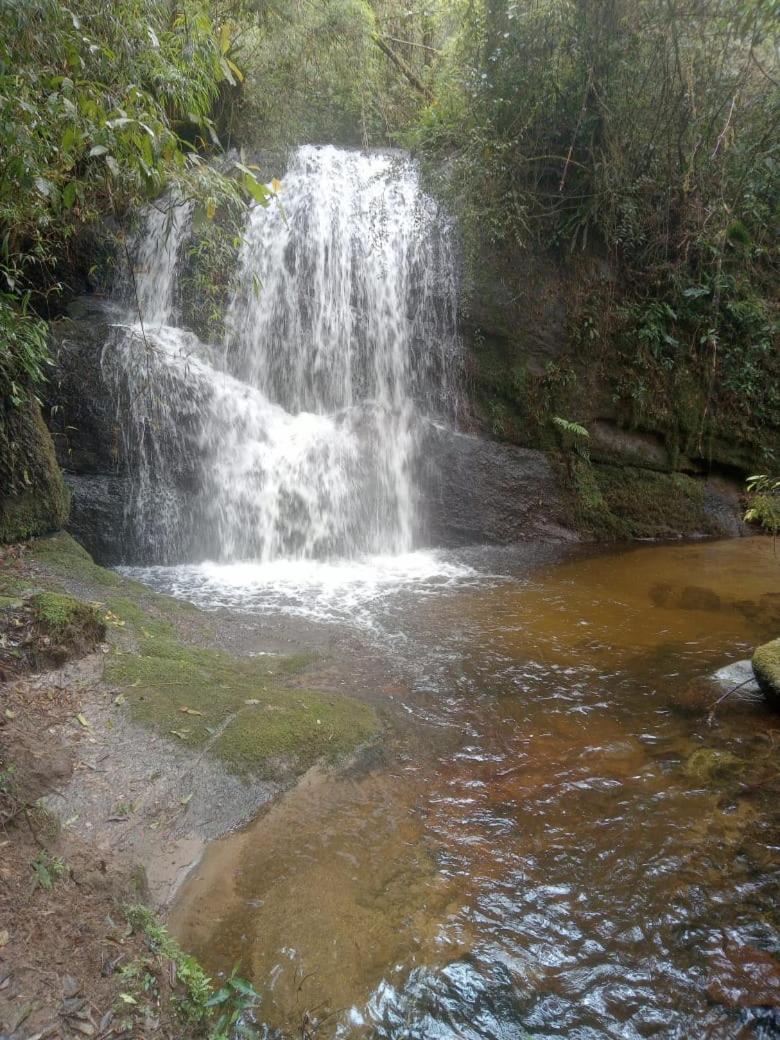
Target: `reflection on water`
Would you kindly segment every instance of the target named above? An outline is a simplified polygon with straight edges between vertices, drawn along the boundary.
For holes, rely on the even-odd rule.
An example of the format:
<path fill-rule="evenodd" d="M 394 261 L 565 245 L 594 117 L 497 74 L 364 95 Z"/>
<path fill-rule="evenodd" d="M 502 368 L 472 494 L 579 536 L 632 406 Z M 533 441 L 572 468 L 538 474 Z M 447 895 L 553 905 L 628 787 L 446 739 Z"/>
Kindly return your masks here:
<path fill-rule="evenodd" d="M 440 587 L 436 594 L 383 601 L 382 625 L 404 634 L 401 651 L 414 682 L 388 705 L 393 727 L 381 764 L 337 779 L 313 774 L 247 830 L 213 846 L 183 891 L 171 927 L 214 971 L 229 970 L 238 958 L 264 994 L 261 1019 L 285 1035 L 300 1036 L 304 1023 L 320 1022 L 316 1035 L 356 1038 L 719 1037 L 780 1035 L 779 719 L 735 695 L 724 702 L 709 726 L 706 709 L 718 695 L 706 676 L 780 630 L 780 564 L 768 539 L 639 548 L 582 558 L 499 582 Z"/>

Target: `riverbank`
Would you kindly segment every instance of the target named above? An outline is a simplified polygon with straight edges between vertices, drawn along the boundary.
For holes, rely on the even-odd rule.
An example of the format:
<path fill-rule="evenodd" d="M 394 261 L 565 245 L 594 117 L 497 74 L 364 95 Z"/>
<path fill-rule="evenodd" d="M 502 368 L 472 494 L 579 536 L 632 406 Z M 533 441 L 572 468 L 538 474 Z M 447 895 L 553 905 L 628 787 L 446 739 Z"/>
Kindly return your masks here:
<path fill-rule="evenodd" d="M 129 929 L 123 908 L 140 900 L 164 909 L 208 842 L 255 817 L 262 807 L 317 763 L 336 768 L 372 746 L 382 725 L 369 699 L 340 693 L 326 647 L 304 653 L 283 645 L 281 634 L 249 619 L 206 613 L 97 566 L 69 536 L 61 534 L 6 549 L 0 561 L 2 699 L 0 723 L 0 804 L 5 822 L 0 911 L 0 1023 L 13 1036 L 56 1035 L 66 1028 L 88 1036 L 111 1033 L 105 1014 L 132 1016 L 136 1007 L 120 997 L 130 984 L 121 972 L 148 943 Z M 328 682 L 332 688 L 311 689 L 314 674 Z"/>

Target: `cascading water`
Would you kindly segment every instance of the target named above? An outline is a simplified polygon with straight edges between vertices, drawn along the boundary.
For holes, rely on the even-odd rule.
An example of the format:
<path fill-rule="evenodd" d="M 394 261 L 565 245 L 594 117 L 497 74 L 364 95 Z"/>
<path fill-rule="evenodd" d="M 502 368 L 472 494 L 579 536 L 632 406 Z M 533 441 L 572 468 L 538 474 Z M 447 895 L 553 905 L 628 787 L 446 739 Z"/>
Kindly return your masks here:
<path fill-rule="evenodd" d="M 129 520 L 145 533 L 145 555 L 167 561 L 207 557 L 222 560 L 319 559 L 411 551 L 419 525 L 415 472 L 420 419 L 452 416 L 457 359 L 455 266 L 448 224 L 419 186 L 416 169 L 408 157 L 307 146 L 298 150 L 285 177 L 280 204 L 250 211 L 222 345 L 211 348 L 175 324 L 175 275 L 189 223 L 189 209 L 171 204 L 150 210 L 137 250 L 133 302 L 136 313 L 106 345 L 103 371 L 113 385 L 136 482 Z"/>

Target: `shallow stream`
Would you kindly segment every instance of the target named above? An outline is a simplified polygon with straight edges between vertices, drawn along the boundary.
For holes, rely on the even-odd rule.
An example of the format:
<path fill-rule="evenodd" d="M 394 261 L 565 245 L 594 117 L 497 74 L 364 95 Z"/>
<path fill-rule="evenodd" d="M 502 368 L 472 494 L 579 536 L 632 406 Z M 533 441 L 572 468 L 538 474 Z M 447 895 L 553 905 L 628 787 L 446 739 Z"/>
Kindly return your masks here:
<path fill-rule="evenodd" d="M 383 648 L 397 681 L 370 692 L 386 718 L 387 736 L 375 758 L 339 777 L 311 774 L 247 829 L 213 845 L 182 891 L 171 918 L 172 930 L 213 972 L 228 971 L 238 960 L 264 996 L 259 1018 L 270 1035 L 364 1038 L 438 1038 L 767 1037 L 780 1035 L 780 817 L 780 719 L 736 692 L 707 714 L 722 691 L 708 677 L 780 630 L 780 561 L 769 538 L 581 551 L 557 561 L 522 554 L 409 556 L 393 578 L 376 563 L 339 575 L 338 566 L 311 576 L 214 567 L 147 571 L 144 579 L 210 606 L 220 602 L 256 613 L 322 616 L 323 623 L 352 627 L 368 646 Z"/>

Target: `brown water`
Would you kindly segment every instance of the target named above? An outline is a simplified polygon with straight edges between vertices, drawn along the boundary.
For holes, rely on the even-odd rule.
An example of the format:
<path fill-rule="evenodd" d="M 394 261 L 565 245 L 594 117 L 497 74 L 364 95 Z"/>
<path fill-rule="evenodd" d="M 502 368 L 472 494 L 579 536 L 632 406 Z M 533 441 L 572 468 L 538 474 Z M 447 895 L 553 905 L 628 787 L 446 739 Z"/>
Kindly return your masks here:
<path fill-rule="evenodd" d="M 338 778 L 312 774 L 248 829 L 212 846 L 173 910 L 172 930 L 215 973 L 238 962 L 264 995 L 259 1017 L 272 1035 L 364 1038 L 695 1037 L 780 1036 L 780 815 L 780 717 L 732 695 L 708 724 L 707 708 L 719 695 L 706 679 L 716 668 L 748 656 L 754 644 L 780 633 L 780 561 L 768 539 L 642 547 L 601 554 L 434 595 L 400 598 L 382 618 L 399 636 L 396 666 L 411 675 L 410 686 L 386 693 L 389 732 L 380 762 Z"/>

